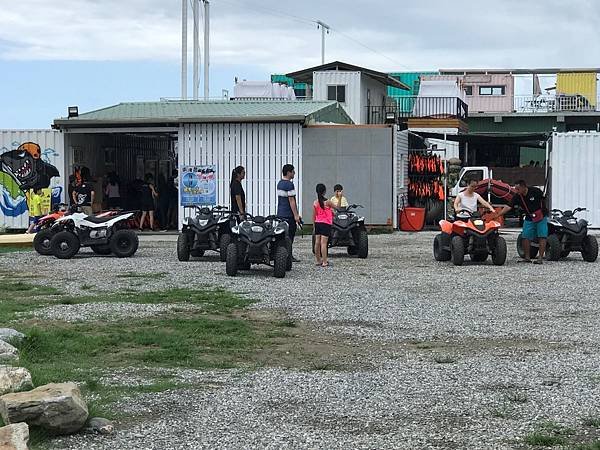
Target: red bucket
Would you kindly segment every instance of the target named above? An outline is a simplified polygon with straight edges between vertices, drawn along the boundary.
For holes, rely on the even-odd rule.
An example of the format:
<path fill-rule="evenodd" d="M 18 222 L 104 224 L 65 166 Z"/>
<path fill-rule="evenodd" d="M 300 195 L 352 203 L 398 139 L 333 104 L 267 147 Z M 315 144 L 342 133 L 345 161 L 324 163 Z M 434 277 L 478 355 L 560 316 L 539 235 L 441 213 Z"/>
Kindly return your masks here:
<path fill-rule="evenodd" d="M 405 231 L 413 232 L 420 231 L 423 229 L 425 221 L 425 208 L 407 207 L 399 211 L 399 216 L 400 230 Z"/>

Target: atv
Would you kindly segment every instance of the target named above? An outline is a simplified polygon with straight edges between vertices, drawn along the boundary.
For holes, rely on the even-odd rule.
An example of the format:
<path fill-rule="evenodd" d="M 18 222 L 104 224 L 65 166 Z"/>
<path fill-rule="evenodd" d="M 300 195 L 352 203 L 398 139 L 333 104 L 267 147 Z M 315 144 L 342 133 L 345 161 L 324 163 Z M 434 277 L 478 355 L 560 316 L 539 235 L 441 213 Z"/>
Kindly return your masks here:
<path fill-rule="evenodd" d="M 349 255 L 361 258 L 367 258 L 368 254 L 368 235 L 365 226 L 365 219 L 354 212 L 357 208 L 362 208 L 362 206 L 353 204 L 347 207 L 334 210 L 333 222 L 331 229 L 331 234 L 328 241 L 328 247 L 346 247 Z M 313 233 L 312 250 L 314 254 L 315 237 Z"/>
<path fill-rule="evenodd" d="M 494 265 L 504 265 L 507 255 L 507 247 L 505 239 L 499 233 L 501 224 L 494 220 L 486 222 L 476 213 L 472 213 L 467 210 L 459 210 L 456 215 L 468 215 L 467 219 L 457 219 L 453 222 L 445 220 L 440 220 L 441 233 L 435 236 L 433 247 L 434 258 L 438 261 L 447 261 L 452 259 L 453 264 L 459 266 L 463 264 L 465 254 L 469 254 L 471 261 L 476 262 L 485 262 L 490 254 Z"/>
<path fill-rule="evenodd" d="M 216 206 L 211 209 L 207 207 L 196 208 L 197 212 L 195 217 L 184 218 L 182 230 L 178 236 L 177 245 L 177 254 L 179 261 L 188 261 L 191 256 L 198 257 L 202 257 L 206 250 L 210 250 L 219 252 L 221 261 L 226 262 L 227 248 L 231 240 L 231 228 L 236 225 L 236 216 L 224 207 Z"/>
<path fill-rule="evenodd" d="M 227 246 L 226 263 L 226 273 L 230 276 L 235 276 L 239 269 L 249 270 L 252 264 L 264 264 L 274 267 L 274 276 L 278 278 L 284 278 L 287 271 L 291 270 L 292 266 L 291 240 L 289 236 L 289 225 L 284 219 L 274 215 L 265 217 L 246 214 L 246 219 L 232 228 L 232 242 Z"/>
<path fill-rule="evenodd" d="M 139 240 L 135 232 L 129 228 L 129 220 L 135 212 L 127 212 L 111 215 L 95 216 L 77 212 L 70 215 L 66 215 L 56 220 L 52 227 L 53 235 L 50 244 L 53 255 L 60 259 L 69 259 L 77 254 L 81 246 L 89 246 L 95 254 L 108 255 L 112 253 L 118 257 L 130 257 L 138 250 Z"/>
<path fill-rule="evenodd" d="M 584 260 L 588 262 L 596 262 L 598 255 L 598 243 L 596 237 L 588 234 L 588 227 L 589 223 L 584 219 L 579 219 L 575 216 L 578 212 L 585 211 L 587 208 L 577 208 L 572 211 L 568 210 L 564 211 L 553 209 L 551 218 L 548 221 L 548 233 L 545 258 L 551 261 L 556 261 L 562 258 L 566 258 L 571 252 L 580 252 Z M 531 242 L 530 251 L 530 257 L 534 258 L 538 255 L 539 249 L 539 244 L 537 239 Z M 517 241 L 517 249 L 518 253 L 521 258 L 525 257 L 524 249 L 522 244 L 523 240 L 522 234 L 519 234 Z"/>

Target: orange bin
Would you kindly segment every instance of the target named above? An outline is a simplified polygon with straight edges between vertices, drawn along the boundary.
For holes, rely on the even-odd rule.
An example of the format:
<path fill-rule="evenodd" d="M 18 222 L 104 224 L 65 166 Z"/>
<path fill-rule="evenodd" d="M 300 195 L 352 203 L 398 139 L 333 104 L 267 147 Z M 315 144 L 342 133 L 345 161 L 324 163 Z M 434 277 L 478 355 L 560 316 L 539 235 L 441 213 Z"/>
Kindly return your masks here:
<path fill-rule="evenodd" d="M 400 230 L 405 231 L 411 231 L 413 232 L 422 230 L 424 226 L 425 222 L 425 208 L 411 207 L 406 207 L 403 209 L 399 210 L 399 216 Z"/>

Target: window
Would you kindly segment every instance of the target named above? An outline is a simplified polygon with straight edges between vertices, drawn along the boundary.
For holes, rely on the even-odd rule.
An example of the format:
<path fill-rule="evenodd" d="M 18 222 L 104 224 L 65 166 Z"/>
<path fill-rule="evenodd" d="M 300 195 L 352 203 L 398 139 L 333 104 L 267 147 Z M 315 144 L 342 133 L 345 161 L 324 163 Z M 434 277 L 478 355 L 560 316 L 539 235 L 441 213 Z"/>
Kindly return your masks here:
<path fill-rule="evenodd" d="M 345 103 L 345 85 L 329 85 L 328 88 L 328 100 L 336 100 L 341 103 Z"/>
<path fill-rule="evenodd" d="M 472 96 L 473 94 L 473 86 L 467 85 L 469 86 L 464 86 L 464 90 L 467 96 Z"/>
<path fill-rule="evenodd" d="M 479 95 L 481 95 L 500 96 L 505 95 L 505 86 L 480 86 L 479 89 Z"/>
<path fill-rule="evenodd" d="M 306 97 L 306 89 L 294 88 L 296 98 L 297 97 L 302 98 Z"/>
<path fill-rule="evenodd" d="M 461 187 L 466 187 L 469 180 L 474 179 L 478 180 L 476 181 L 481 181 L 483 178 L 483 170 L 471 170 L 469 171 L 465 171 L 462 176 L 459 185 Z"/>

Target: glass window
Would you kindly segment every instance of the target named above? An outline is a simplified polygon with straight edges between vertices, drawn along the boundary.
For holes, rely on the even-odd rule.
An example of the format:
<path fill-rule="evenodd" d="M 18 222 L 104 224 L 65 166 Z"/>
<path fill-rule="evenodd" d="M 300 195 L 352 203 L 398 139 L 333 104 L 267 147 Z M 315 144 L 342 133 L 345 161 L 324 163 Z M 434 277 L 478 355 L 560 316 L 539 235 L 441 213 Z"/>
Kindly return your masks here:
<path fill-rule="evenodd" d="M 329 85 L 328 88 L 328 100 L 336 100 L 341 103 L 345 103 L 345 85 Z"/>
<path fill-rule="evenodd" d="M 479 95 L 485 95 L 500 96 L 505 95 L 505 86 L 480 86 L 479 89 Z"/>
<path fill-rule="evenodd" d="M 473 94 L 473 86 L 469 86 L 464 86 L 464 89 L 467 96 L 472 96 Z"/>
<path fill-rule="evenodd" d="M 466 171 L 461 178 L 460 183 L 460 187 L 466 187 L 468 182 L 472 179 L 476 179 L 477 181 L 481 181 L 483 178 L 483 170 L 469 170 L 471 171 Z"/>
<path fill-rule="evenodd" d="M 328 100 L 337 100 L 336 86 L 328 86 Z"/>

